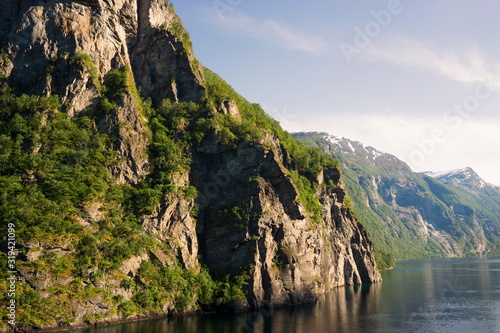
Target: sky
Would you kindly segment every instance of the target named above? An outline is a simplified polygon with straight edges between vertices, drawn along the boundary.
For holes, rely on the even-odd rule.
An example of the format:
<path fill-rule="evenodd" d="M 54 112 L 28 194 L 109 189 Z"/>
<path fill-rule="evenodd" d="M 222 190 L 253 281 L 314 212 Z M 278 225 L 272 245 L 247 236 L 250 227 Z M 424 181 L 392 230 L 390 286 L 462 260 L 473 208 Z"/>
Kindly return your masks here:
<path fill-rule="evenodd" d="M 314 0 L 272 0 L 172 0 L 175 9 L 191 36 L 195 54 L 202 64 L 216 72 L 250 102 L 258 103 L 288 131 L 319 131 L 360 141 L 384 152 L 393 154 L 410 165 L 414 171 L 441 171 L 471 167 L 487 182 L 500 186 L 500 22 L 498 18 L 500 3 L 496 0 L 392 0 L 382 1 Z"/>

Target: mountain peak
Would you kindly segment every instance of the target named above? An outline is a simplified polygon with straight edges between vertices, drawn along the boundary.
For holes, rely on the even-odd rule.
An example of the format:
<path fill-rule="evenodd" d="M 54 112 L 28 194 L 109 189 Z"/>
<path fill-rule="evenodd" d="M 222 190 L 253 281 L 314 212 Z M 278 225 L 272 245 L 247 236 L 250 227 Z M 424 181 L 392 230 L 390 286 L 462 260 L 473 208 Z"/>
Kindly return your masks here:
<path fill-rule="evenodd" d="M 423 173 L 429 176 L 437 179 L 445 183 L 451 184 L 455 185 L 459 187 L 474 187 L 479 188 L 490 187 L 491 185 L 487 183 L 470 167 L 466 167 L 462 168 L 448 171 L 430 172 L 430 171 Z"/>
<path fill-rule="evenodd" d="M 301 132 L 291 134 L 295 137 L 306 142 L 311 140 L 317 143 L 319 139 L 327 143 L 329 147 L 327 151 L 335 157 L 341 160 L 345 157 L 349 160 L 358 164 L 358 165 L 370 168 L 374 167 L 384 171 L 385 174 L 407 174 L 411 172 L 410 167 L 404 162 L 399 159 L 395 156 L 378 150 L 373 147 L 359 141 L 352 140 L 344 137 L 337 136 L 324 132 Z"/>
<path fill-rule="evenodd" d="M 330 143 L 338 145 L 343 151 L 359 155 L 361 155 L 367 159 L 370 159 L 374 161 L 378 158 L 384 155 L 391 156 L 361 142 L 348 139 L 349 138 L 334 136 L 336 135 L 330 135 L 326 133 L 320 133 Z"/>

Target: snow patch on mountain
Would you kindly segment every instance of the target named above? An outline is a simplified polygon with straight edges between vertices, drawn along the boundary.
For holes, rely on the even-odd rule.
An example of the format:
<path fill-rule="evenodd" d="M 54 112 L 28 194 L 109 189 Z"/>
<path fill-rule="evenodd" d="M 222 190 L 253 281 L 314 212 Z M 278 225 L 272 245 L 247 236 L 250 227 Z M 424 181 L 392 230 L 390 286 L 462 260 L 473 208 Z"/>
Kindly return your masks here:
<path fill-rule="evenodd" d="M 473 169 L 469 167 L 464 168 L 456 169 L 455 170 L 435 172 L 429 171 L 423 173 L 429 176 L 441 180 L 447 180 L 452 181 L 459 184 L 467 184 L 479 187 L 479 188 L 490 187 L 494 187 L 493 185 L 489 184 L 482 179 Z"/>
<path fill-rule="evenodd" d="M 365 155 L 365 158 L 375 161 L 378 158 L 382 156 L 389 159 L 393 159 L 393 156 L 387 153 L 381 152 L 374 148 L 361 142 L 348 139 L 348 138 L 332 135 L 325 133 L 318 133 L 321 135 L 330 143 L 336 145 L 345 152 L 351 152 L 355 154 L 361 155 Z"/>

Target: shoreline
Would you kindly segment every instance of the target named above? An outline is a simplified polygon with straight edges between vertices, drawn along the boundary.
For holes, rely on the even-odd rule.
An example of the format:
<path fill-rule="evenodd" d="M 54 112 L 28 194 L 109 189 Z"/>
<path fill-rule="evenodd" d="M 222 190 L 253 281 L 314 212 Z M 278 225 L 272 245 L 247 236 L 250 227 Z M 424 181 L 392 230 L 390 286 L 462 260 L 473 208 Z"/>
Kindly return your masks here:
<path fill-rule="evenodd" d="M 141 316 L 136 316 L 128 318 L 124 318 L 113 320 L 103 320 L 98 322 L 86 324 L 84 323 L 65 326 L 56 326 L 41 328 L 37 328 L 25 326 L 17 326 L 13 329 L 12 326 L 8 326 L 6 330 L 0 328 L 0 333 L 23 333 L 66 332 L 78 329 L 103 327 L 131 323 L 153 320 L 160 320 L 169 318 L 216 314 L 235 314 L 255 312 L 265 311 L 267 308 L 239 310 L 235 307 L 225 311 L 203 311 L 199 310 L 190 312 L 171 314 L 156 314 Z M 284 308 L 317 303 L 318 298 L 323 295 L 342 287 L 346 287 L 349 285 L 341 285 L 335 287 L 328 291 L 317 295 L 314 301 L 295 304 L 288 304 L 271 306 L 270 308 Z M 371 284 L 382 282 L 380 281 L 373 282 Z M 361 287 L 362 284 L 356 285 Z"/>
<path fill-rule="evenodd" d="M 131 318 L 125 318 L 114 320 L 105 320 L 89 324 L 78 324 L 66 326 L 55 326 L 43 328 L 36 328 L 21 326 L 13 328 L 10 326 L 5 330 L 0 330 L 0 333 L 11 333 L 9 332 L 18 333 L 26 333 L 37 332 L 41 333 L 46 332 L 67 332 L 71 330 L 87 328 L 99 327 L 103 327 L 136 322 L 165 319 L 171 317 L 189 316 L 196 315 L 212 314 L 217 312 L 191 312 L 193 313 L 173 314 L 163 314 L 142 316 L 138 316 Z"/>
<path fill-rule="evenodd" d="M 397 266 L 393 266 L 395 267 L 384 268 L 386 269 L 379 270 L 379 272 L 384 272 L 392 270 L 397 268 Z"/>

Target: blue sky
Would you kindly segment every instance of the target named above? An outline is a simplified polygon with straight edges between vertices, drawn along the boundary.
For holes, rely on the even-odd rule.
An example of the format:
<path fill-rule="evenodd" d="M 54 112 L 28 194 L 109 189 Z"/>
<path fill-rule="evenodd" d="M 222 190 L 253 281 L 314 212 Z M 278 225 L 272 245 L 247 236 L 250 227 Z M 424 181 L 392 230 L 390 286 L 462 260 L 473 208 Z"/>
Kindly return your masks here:
<path fill-rule="evenodd" d="M 435 171 L 455 169 L 470 166 L 489 182 L 500 185 L 500 24 L 498 17 L 500 2 L 491 0 L 445 0 L 335 1 L 317 0 L 313 3 L 304 1 L 218 0 L 212 1 L 190 0 L 185 1 L 173 0 L 174 7 L 191 35 L 196 56 L 205 65 L 220 75 L 249 101 L 258 103 L 288 131 L 322 131 L 360 141 L 397 156 L 409 164 L 416 171 Z"/>

